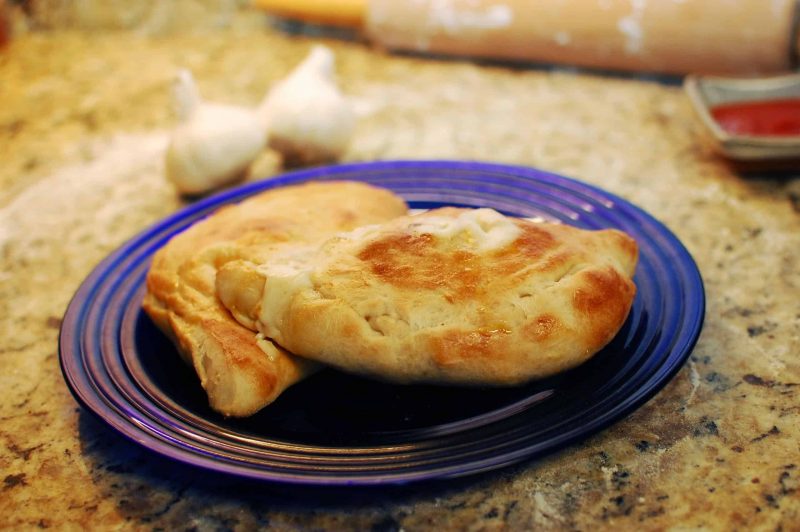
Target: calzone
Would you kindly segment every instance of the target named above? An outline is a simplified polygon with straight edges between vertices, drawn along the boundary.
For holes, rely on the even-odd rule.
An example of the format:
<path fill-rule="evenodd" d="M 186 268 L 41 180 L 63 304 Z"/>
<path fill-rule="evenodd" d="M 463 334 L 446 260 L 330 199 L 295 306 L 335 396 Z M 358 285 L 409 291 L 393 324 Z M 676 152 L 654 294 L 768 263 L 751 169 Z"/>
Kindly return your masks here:
<path fill-rule="evenodd" d="M 565 224 L 537 222 L 505 216 L 493 210 L 446 207 L 338 234 L 322 243 L 283 243 L 274 246 L 264 261 L 232 260 L 221 267 L 216 278 L 217 295 L 238 321 L 299 356 L 359 374 L 402 383 L 444 383 L 474 385 L 514 385 L 580 365 L 607 344 L 618 332 L 629 313 L 636 290 L 633 277 L 637 262 L 637 243 L 619 230 L 583 230 Z"/>
<path fill-rule="evenodd" d="M 323 240 L 336 233 L 387 220 L 408 212 L 404 201 L 389 191 L 354 182 L 318 182 L 273 189 L 259 194 L 236 205 L 225 207 L 174 236 L 155 254 L 146 279 L 147 290 L 142 307 L 156 324 L 173 340 L 181 354 L 194 368 L 214 410 L 229 416 L 248 416 L 273 401 L 282 391 L 318 367 L 309 360 L 295 357 L 265 338 L 235 321 L 216 296 L 215 282 L 218 266 L 229 260 L 263 260 L 262 250 L 277 242 L 297 244 Z"/>

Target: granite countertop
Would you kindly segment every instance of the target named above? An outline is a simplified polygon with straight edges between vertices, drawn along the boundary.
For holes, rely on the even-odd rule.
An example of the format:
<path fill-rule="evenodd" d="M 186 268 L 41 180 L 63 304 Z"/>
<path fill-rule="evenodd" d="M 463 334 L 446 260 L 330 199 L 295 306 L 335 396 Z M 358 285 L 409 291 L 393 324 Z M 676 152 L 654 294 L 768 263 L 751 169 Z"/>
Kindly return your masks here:
<path fill-rule="evenodd" d="M 0 53 L 0 385 L 0 528 L 272 529 L 432 530 L 625 529 L 790 530 L 800 524 L 800 181 L 795 175 L 744 175 L 716 156 L 678 84 L 592 73 L 531 69 L 388 55 L 357 42 L 331 41 L 343 90 L 354 100 L 361 119 L 345 161 L 427 158 L 481 160 L 534 166 L 596 184 L 643 207 L 673 230 L 696 259 L 707 287 L 707 316 L 700 340 L 685 366 L 660 393 L 632 415 L 595 436 L 540 459 L 466 479 L 387 489 L 307 490 L 243 481 L 185 467 L 153 454 L 122 437 L 77 405 L 61 377 L 56 344 L 61 318 L 77 286 L 104 256 L 141 230 L 186 204 L 163 178 L 163 154 L 172 122 L 168 98 L 168 84 L 177 67 L 190 67 L 208 99 L 255 105 L 270 85 L 304 57 L 316 38 L 286 35 L 260 24 L 196 34 L 148 37 L 135 32 L 79 33 L 64 30 L 22 35 Z M 282 170 L 278 157 L 264 156 L 253 174 L 262 178 Z"/>

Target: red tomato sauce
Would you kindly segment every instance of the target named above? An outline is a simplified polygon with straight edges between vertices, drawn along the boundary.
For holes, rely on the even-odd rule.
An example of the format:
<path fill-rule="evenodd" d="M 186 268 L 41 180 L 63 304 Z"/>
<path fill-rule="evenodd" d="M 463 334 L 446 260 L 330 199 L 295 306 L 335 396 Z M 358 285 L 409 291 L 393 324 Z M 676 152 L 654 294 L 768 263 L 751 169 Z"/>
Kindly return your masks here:
<path fill-rule="evenodd" d="M 725 131 L 732 134 L 760 136 L 785 136 L 800 135 L 800 98 L 762 101 L 747 101 L 721 105 L 711 108 L 711 113 L 714 118 Z"/>

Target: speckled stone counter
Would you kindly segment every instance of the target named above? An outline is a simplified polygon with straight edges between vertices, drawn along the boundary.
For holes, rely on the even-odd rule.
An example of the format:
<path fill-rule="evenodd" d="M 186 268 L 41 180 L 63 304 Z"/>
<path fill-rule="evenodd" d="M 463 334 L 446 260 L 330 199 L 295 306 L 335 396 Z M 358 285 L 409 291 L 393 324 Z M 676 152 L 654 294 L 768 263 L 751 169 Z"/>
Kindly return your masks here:
<path fill-rule="evenodd" d="M 341 84 L 360 112 L 359 128 L 345 160 L 442 158 L 493 161 L 535 166 L 596 184 L 643 207 L 670 227 L 693 253 L 706 282 L 707 314 L 704 330 L 690 360 L 666 388 L 631 416 L 591 438 L 540 459 L 472 478 L 389 489 L 299 490 L 224 477 L 174 464 L 124 439 L 78 406 L 65 385 L 58 365 L 57 340 L 60 321 L 72 294 L 94 266 L 123 241 L 185 204 L 163 178 L 163 154 L 172 122 L 168 85 L 176 67 L 191 67 L 205 96 L 213 100 L 253 104 L 308 51 L 314 39 L 285 35 L 257 23 L 198 35 L 147 38 L 134 33 L 87 34 L 60 32 L 22 35 L 0 54 L 0 417 L 0 528 L 104 529 L 447 530 L 613 529 L 798 530 L 800 519 L 800 181 L 794 176 L 741 175 L 714 154 L 679 85 L 564 71 L 511 68 L 386 55 L 356 42 L 329 42 L 336 54 Z M 264 156 L 254 173 L 260 178 L 281 171 L 278 157 Z"/>

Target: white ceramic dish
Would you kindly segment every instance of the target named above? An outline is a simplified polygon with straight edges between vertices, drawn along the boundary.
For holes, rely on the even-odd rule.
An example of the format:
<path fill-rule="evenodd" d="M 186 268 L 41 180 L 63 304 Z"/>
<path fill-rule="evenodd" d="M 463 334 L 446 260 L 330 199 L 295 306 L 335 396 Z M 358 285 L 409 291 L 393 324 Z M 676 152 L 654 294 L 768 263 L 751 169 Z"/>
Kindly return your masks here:
<path fill-rule="evenodd" d="M 744 161 L 763 161 L 793 159 L 800 159 L 800 136 L 757 136 L 734 134 L 725 131 L 714 118 L 711 111 L 715 106 L 748 101 L 764 101 L 800 98 L 800 73 L 766 78 L 730 78 L 707 76 L 689 76 L 685 79 L 684 87 L 699 117 L 715 140 L 721 153 L 732 159 Z"/>

